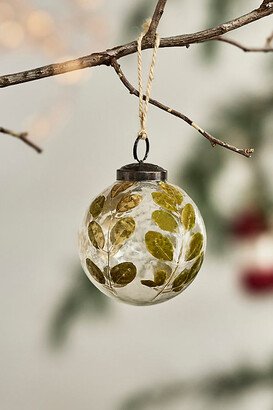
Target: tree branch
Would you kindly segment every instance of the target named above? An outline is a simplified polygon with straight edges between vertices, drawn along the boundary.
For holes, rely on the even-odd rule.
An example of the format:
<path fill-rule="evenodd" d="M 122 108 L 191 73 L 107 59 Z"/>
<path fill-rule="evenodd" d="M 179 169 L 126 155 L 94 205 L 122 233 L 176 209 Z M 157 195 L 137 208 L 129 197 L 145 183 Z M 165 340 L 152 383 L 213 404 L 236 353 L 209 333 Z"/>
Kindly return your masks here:
<path fill-rule="evenodd" d="M 19 133 L 12 131 L 2 127 L 0 127 L 0 133 L 6 134 L 14 137 L 22 141 L 26 144 L 32 148 L 38 153 L 42 153 L 42 149 L 38 146 L 29 140 L 27 138 L 28 133 L 27 132 L 23 132 Z"/>
<path fill-rule="evenodd" d="M 273 40 L 273 31 L 268 37 L 266 40 L 266 44 L 265 45 L 270 48 Z"/>
<path fill-rule="evenodd" d="M 218 145 L 237 153 L 246 157 L 250 158 L 252 153 L 254 152 L 254 149 L 240 149 L 214 137 L 212 135 L 205 131 L 195 123 L 187 116 L 153 99 L 149 99 L 149 103 L 164 111 L 181 119 L 194 128 L 204 137 L 209 141 L 214 148 L 217 144 Z M 128 80 L 125 76 L 121 69 L 120 65 L 115 58 L 112 58 L 111 65 L 114 69 L 119 77 L 121 81 L 131 94 L 139 98 L 139 93 Z M 146 96 L 143 96 L 144 100 L 146 99 Z"/>
<path fill-rule="evenodd" d="M 161 18 L 164 12 L 164 10 L 167 0 L 159 0 L 156 7 L 154 12 L 152 18 L 149 28 L 146 34 L 146 37 L 149 38 L 154 39 L 156 32 L 158 26 Z"/>
<path fill-rule="evenodd" d="M 6 87 L 31 81 L 62 74 L 76 70 L 103 65 L 111 65 L 111 58 L 118 59 L 137 52 L 137 44 L 134 40 L 133 42 L 123 45 L 101 52 L 94 53 L 76 59 L 49 65 L 13 74 L 4 75 L 0 77 L 0 87 Z M 273 14 L 273 1 L 262 2 L 260 7 L 240 17 L 234 19 L 228 22 L 209 29 L 194 33 L 176 36 L 172 37 L 162 38 L 160 42 L 160 47 L 164 48 L 169 47 L 181 47 L 210 40 L 215 38 L 265 17 Z M 146 49 L 153 48 L 154 44 L 152 37 L 144 37 L 141 48 Z M 159 15 L 156 14 L 153 26 L 154 28 L 159 21 Z M 158 7 L 162 9 L 164 2 L 159 0 Z"/>
<path fill-rule="evenodd" d="M 139 96 L 138 92 L 127 79 L 123 73 L 117 61 L 118 59 L 137 52 L 137 41 L 133 42 L 100 52 L 95 53 L 72 60 L 66 61 L 62 63 L 57 63 L 17 73 L 0 76 L 0 88 L 36 80 L 90 67 L 104 65 L 113 67 L 122 82 L 132 95 Z M 273 14 L 273 1 L 268 0 L 264 0 L 260 7 L 242 16 L 225 23 L 212 28 L 195 33 L 164 38 L 160 40 L 160 47 L 187 47 L 192 44 L 213 40 L 225 42 L 235 46 L 246 52 L 266 52 L 273 51 L 271 45 L 273 34 L 267 39 L 265 48 L 252 48 L 246 47 L 234 40 L 222 37 L 222 35 L 258 20 L 269 15 Z M 187 116 L 151 98 L 149 102 L 155 106 L 181 119 L 197 130 L 203 136 L 211 142 L 212 146 L 219 145 L 249 158 L 254 151 L 253 149 L 240 149 L 216 138 L 202 129 Z M 143 49 L 148 49 L 153 47 L 154 39 L 158 25 L 163 14 L 167 0 L 158 0 L 147 34 L 143 39 L 142 46 Z M 42 152 L 41 148 L 27 139 L 27 133 L 15 133 L 0 126 L 0 132 L 10 135 L 19 139 L 40 153 Z"/>
<path fill-rule="evenodd" d="M 267 45 L 264 47 L 248 47 L 243 45 L 239 42 L 229 38 L 219 36 L 211 40 L 213 41 L 215 40 L 227 43 L 236 47 L 240 49 L 245 52 L 262 52 L 266 53 L 269 52 L 273 52 L 273 48 L 270 47 L 270 41 L 268 47 Z"/>

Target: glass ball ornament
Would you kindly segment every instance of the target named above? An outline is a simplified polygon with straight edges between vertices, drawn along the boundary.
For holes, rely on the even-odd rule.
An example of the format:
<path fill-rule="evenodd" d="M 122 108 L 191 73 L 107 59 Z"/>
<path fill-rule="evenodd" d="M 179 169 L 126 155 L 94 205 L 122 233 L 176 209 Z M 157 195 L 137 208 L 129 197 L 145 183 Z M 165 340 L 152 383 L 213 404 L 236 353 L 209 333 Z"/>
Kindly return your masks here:
<path fill-rule="evenodd" d="M 156 165 L 141 162 L 124 166 L 117 171 L 117 181 L 106 189 L 93 200 L 88 208 L 79 232 L 79 252 L 82 266 L 89 279 L 100 291 L 109 296 L 129 304 L 138 305 L 152 305 L 166 301 L 182 293 L 191 283 L 195 278 L 203 262 L 206 246 L 206 232 L 202 217 L 196 205 L 183 189 L 167 182 L 167 171 Z"/>

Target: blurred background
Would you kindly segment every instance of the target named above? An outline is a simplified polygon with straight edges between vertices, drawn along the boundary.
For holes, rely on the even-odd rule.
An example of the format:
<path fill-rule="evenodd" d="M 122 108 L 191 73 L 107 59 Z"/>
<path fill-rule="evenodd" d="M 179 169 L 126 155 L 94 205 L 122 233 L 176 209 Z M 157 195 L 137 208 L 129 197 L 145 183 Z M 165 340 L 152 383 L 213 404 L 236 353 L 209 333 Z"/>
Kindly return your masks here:
<path fill-rule="evenodd" d="M 0 125 L 18 131 L 28 130 L 33 140 L 44 148 L 43 155 L 38 155 L 28 147 L 12 137 L 1 135 L 0 212 L 1 283 L 0 292 L 1 326 L 0 355 L 0 410 L 96 409 L 103 410 L 185 410 L 224 409 L 273 410 L 273 199 L 272 159 L 273 99 L 272 54 L 246 53 L 229 45 L 212 42 L 184 49 L 160 49 L 152 93 L 155 98 L 188 115 L 202 127 L 216 136 L 240 147 L 255 147 L 256 153 L 250 160 L 218 147 L 214 148 L 195 131 L 179 120 L 153 107 L 149 108 L 148 126 L 151 143 L 150 161 L 169 169 L 169 180 L 185 189 L 198 205 L 206 223 L 208 234 L 208 255 L 195 282 L 180 296 L 160 305 L 141 308 L 118 303 L 99 293 L 83 274 L 77 254 L 77 229 L 92 198 L 114 181 L 116 169 L 132 160 L 131 150 L 138 128 L 138 101 L 126 91 L 111 68 L 99 67 L 3 89 L 0 93 Z M 149 0 L 128 1 L 84 0 L 0 0 L 0 25 L 1 75 L 79 56 L 110 47 L 136 38 L 144 19 L 150 15 L 156 2 Z M 259 6 L 259 0 L 203 0 L 197 3 L 189 0 L 169 0 L 159 29 L 161 36 L 194 32 L 245 13 Z M 250 46 L 263 46 L 273 29 L 272 16 L 231 33 L 230 37 Z M 119 60 L 130 82 L 136 85 L 136 54 Z M 144 52 L 145 67 L 149 64 L 150 52 Z"/>

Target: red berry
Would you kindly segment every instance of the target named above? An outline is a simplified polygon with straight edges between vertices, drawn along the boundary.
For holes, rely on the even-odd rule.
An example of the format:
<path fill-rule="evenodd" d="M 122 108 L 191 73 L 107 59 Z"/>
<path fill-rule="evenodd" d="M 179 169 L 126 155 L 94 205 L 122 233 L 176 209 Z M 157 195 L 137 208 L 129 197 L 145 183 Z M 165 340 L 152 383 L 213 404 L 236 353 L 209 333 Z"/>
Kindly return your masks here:
<path fill-rule="evenodd" d="M 273 267 L 271 268 L 250 268 L 244 271 L 242 278 L 242 283 L 244 288 L 248 291 L 252 293 L 267 293 L 273 291 Z"/>
<path fill-rule="evenodd" d="M 247 238 L 255 236 L 260 234 L 269 230 L 269 224 L 264 213 L 260 210 L 251 208 L 247 210 L 240 215 L 238 215 L 232 224 L 232 231 L 235 237 L 240 238 Z"/>

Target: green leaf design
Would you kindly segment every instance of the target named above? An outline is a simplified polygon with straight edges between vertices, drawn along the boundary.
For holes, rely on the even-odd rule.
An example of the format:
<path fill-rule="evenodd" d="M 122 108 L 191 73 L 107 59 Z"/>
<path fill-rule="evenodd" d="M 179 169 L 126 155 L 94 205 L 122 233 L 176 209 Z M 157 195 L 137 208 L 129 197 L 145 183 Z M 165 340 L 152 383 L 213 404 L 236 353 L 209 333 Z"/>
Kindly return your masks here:
<path fill-rule="evenodd" d="M 181 192 L 175 187 L 165 182 L 160 182 L 160 186 L 162 190 L 166 192 L 169 196 L 173 197 L 177 205 L 179 205 L 181 204 L 183 200 L 183 196 Z"/>
<path fill-rule="evenodd" d="M 181 216 L 181 221 L 186 230 L 189 230 L 193 228 L 195 224 L 195 212 L 193 207 L 192 204 L 189 203 L 185 205 L 186 206 L 182 209 Z"/>
<path fill-rule="evenodd" d="M 97 218 L 100 214 L 102 211 L 105 201 L 105 197 L 103 196 L 98 196 L 91 204 L 89 210 L 90 214 L 95 218 Z"/>
<path fill-rule="evenodd" d="M 153 231 L 148 231 L 145 235 L 145 240 L 146 246 L 149 252 L 156 258 L 160 260 L 165 260 L 172 261 L 173 259 L 173 245 L 169 238 L 165 236 L 164 236 L 160 233 Z"/>
<path fill-rule="evenodd" d="M 204 257 L 204 253 L 202 252 L 200 256 L 198 258 L 194 263 L 190 269 L 186 269 L 175 278 L 172 285 L 172 289 L 174 292 L 178 292 L 182 290 L 188 284 L 193 281 L 200 269 L 203 262 Z"/>
<path fill-rule="evenodd" d="M 129 284 L 129 283 L 133 281 L 136 276 L 137 271 L 136 267 L 133 263 L 129 262 L 123 262 L 113 267 L 110 271 L 110 275 L 112 279 L 112 280 L 117 287 L 123 287 Z"/>
<path fill-rule="evenodd" d="M 86 260 L 86 265 L 89 272 L 95 280 L 101 284 L 105 284 L 105 280 L 104 276 L 102 272 L 94 262 L 92 262 L 88 257 Z"/>
<path fill-rule="evenodd" d="M 170 213 L 163 210 L 157 210 L 152 213 L 152 218 L 155 223 L 163 230 L 171 232 L 175 232 L 177 229 L 178 225 L 175 219 Z"/>
<path fill-rule="evenodd" d="M 131 217 L 125 217 L 121 219 L 117 221 L 117 222 L 112 229 L 110 234 L 110 238 L 113 245 L 122 246 L 129 237 L 134 233 L 136 224 L 134 219 Z"/>
<path fill-rule="evenodd" d="M 193 280 L 199 271 L 202 265 L 204 258 L 204 252 L 202 252 L 198 258 L 196 260 L 192 266 L 189 270 L 190 280 Z"/>
<path fill-rule="evenodd" d="M 93 221 L 89 223 L 88 228 L 88 235 L 90 240 L 94 247 L 98 249 L 102 249 L 104 247 L 105 241 L 105 240 L 102 228 L 101 227 L 97 222 Z"/>
<path fill-rule="evenodd" d="M 134 182 L 126 181 L 115 184 L 112 188 L 110 194 L 111 198 L 115 198 L 115 197 L 129 188 L 135 184 Z"/>
<path fill-rule="evenodd" d="M 150 280 L 141 280 L 141 283 L 145 286 L 152 288 L 156 286 L 156 283 L 154 281 Z"/>
<path fill-rule="evenodd" d="M 172 289 L 174 292 L 178 292 L 182 290 L 183 288 L 187 283 L 189 276 L 189 272 L 186 268 L 184 271 L 177 276 L 174 280 L 172 285 Z"/>
<path fill-rule="evenodd" d="M 167 273 L 163 270 L 159 270 L 155 272 L 154 277 L 154 281 L 156 285 L 156 286 L 160 286 L 164 284 L 167 278 Z"/>
<path fill-rule="evenodd" d="M 138 206 L 142 199 L 142 196 L 138 194 L 128 194 L 123 196 L 117 205 L 117 208 L 116 208 L 118 212 L 126 212 Z"/>
<path fill-rule="evenodd" d="M 141 280 L 141 283 L 146 286 L 149 287 L 153 287 L 160 286 L 164 284 L 167 278 L 167 272 L 166 272 L 163 270 L 159 270 L 154 273 L 154 281 L 150 280 Z"/>
<path fill-rule="evenodd" d="M 198 232 L 193 235 L 192 236 L 190 241 L 189 246 L 186 252 L 186 258 L 185 256 L 186 261 L 189 261 L 193 259 L 199 255 L 202 249 L 204 241 L 203 235 L 199 232 Z"/>
<path fill-rule="evenodd" d="M 177 204 L 176 199 L 172 196 L 169 195 L 165 192 L 153 192 L 152 195 L 154 202 L 158 205 L 167 210 L 176 212 L 177 210 L 176 206 Z"/>

